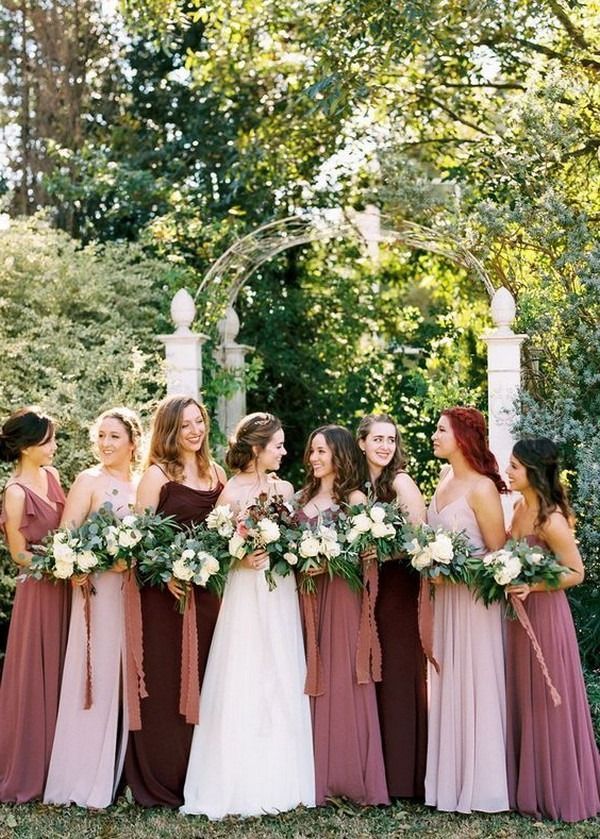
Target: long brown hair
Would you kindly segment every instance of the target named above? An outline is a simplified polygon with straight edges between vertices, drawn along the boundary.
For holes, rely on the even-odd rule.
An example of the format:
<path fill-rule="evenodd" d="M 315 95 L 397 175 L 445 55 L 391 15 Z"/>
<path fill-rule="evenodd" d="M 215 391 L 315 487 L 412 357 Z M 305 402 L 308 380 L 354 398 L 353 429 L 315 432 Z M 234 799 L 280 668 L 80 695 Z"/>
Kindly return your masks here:
<path fill-rule="evenodd" d="M 390 463 L 385 466 L 377 479 L 372 483 L 367 462 L 366 454 L 360 450 L 362 454 L 359 458 L 359 474 L 361 487 L 365 487 L 366 483 L 372 484 L 372 491 L 378 501 L 391 502 L 396 499 L 396 492 L 393 485 L 396 476 L 406 468 L 406 459 L 403 448 L 401 435 L 396 423 L 392 417 L 386 414 L 371 414 L 365 416 L 361 419 L 356 432 L 357 445 L 361 440 L 365 441 L 369 434 L 372 427 L 375 423 L 385 423 L 393 426 L 396 437 L 396 443 L 394 453 Z"/>
<path fill-rule="evenodd" d="M 347 503 L 350 494 L 359 488 L 360 482 L 358 471 L 358 452 L 357 445 L 350 431 L 341 426 L 332 424 L 319 427 L 310 434 L 305 449 L 303 462 L 308 474 L 307 482 L 300 492 L 299 502 L 302 507 L 319 491 L 320 479 L 315 477 L 309 460 L 312 442 L 318 434 L 322 434 L 332 454 L 332 463 L 335 475 L 333 486 L 333 498 L 338 504 Z"/>
<path fill-rule="evenodd" d="M 555 443 L 547 438 L 533 438 L 519 440 L 514 446 L 512 452 L 513 457 L 525 467 L 529 484 L 535 492 L 539 502 L 539 508 L 535 523 L 538 529 L 542 527 L 552 513 L 558 508 L 566 518 L 570 525 L 574 526 L 574 515 L 569 504 L 566 490 L 560 480 L 560 470 L 558 458 L 558 449 Z"/>
<path fill-rule="evenodd" d="M 455 407 L 442 411 L 442 416 L 448 416 L 458 447 L 471 467 L 481 474 L 490 478 L 500 493 L 508 493 L 508 488 L 500 475 L 496 458 L 488 447 L 486 422 L 482 413 L 474 407 Z"/>
<path fill-rule="evenodd" d="M 196 406 L 199 410 L 204 421 L 206 431 L 201 448 L 196 454 L 199 474 L 208 478 L 212 461 L 208 440 L 210 427 L 210 421 L 205 406 L 193 398 L 185 395 L 172 395 L 165 398 L 160 402 L 153 417 L 150 442 L 145 464 L 145 469 L 154 464 L 162 468 L 170 479 L 177 482 L 183 480 L 184 468 L 179 446 L 179 441 L 183 420 L 183 411 L 190 405 Z"/>

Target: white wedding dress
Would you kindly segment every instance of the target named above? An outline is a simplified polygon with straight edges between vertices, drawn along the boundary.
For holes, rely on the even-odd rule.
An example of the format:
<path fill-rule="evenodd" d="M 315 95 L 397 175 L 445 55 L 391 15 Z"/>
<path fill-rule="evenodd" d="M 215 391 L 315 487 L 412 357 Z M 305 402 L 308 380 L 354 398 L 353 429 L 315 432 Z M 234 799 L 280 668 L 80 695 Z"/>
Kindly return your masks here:
<path fill-rule="evenodd" d="M 229 815 L 256 816 L 290 810 L 299 805 L 315 806 L 315 788 L 311 717 L 308 697 L 304 693 L 306 666 L 296 582 L 293 574 L 283 578 L 276 576 L 277 588 L 270 592 L 263 572 L 239 567 L 229 575 L 212 642 L 201 692 L 199 724 L 195 727 L 184 790 L 183 813 L 205 815 L 214 820 Z"/>

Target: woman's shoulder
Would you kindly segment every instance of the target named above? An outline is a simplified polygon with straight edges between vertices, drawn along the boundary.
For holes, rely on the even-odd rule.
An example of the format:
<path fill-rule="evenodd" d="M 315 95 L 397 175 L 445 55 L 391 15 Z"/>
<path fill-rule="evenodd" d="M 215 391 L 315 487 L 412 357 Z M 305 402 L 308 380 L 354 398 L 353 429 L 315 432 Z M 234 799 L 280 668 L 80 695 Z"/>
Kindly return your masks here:
<path fill-rule="evenodd" d="M 473 476 L 468 489 L 469 501 L 486 501 L 499 497 L 498 488 L 492 479 L 485 475 L 478 474 Z"/>
<path fill-rule="evenodd" d="M 211 465 L 214 471 L 219 482 L 224 486 L 226 485 L 227 481 L 227 477 L 226 473 L 224 469 L 221 465 L 212 460 Z"/>
<path fill-rule="evenodd" d="M 350 492 L 348 496 L 348 503 L 351 505 L 362 504 L 367 503 L 367 497 L 363 491 L 357 489 Z"/>
<path fill-rule="evenodd" d="M 294 490 L 293 486 L 289 481 L 281 479 L 276 475 L 272 475 L 269 479 L 272 486 L 272 494 L 281 495 L 286 501 L 294 496 Z"/>

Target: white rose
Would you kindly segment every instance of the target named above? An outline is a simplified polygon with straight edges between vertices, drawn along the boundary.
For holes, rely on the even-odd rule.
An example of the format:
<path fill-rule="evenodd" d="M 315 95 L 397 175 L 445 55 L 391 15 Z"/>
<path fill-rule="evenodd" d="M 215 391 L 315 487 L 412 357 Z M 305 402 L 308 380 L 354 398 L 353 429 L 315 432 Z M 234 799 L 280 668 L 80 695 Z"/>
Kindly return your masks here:
<path fill-rule="evenodd" d="M 229 504 L 225 505 L 220 505 L 214 508 L 209 514 L 206 519 L 206 525 L 208 529 L 216 529 L 220 535 L 225 538 L 230 538 L 233 534 L 234 530 L 233 521 L 233 514 Z"/>
<path fill-rule="evenodd" d="M 220 567 L 218 560 L 212 555 L 204 551 L 199 551 L 198 558 L 202 564 L 200 573 L 202 573 L 205 569 L 209 576 L 218 572 Z"/>
<path fill-rule="evenodd" d="M 307 537 L 303 536 L 299 546 L 299 553 L 304 558 L 316 557 L 319 553 L 320 543 L 311 533 Z"/>
<path fill-rule="evenodd" d="M 181 554 L 181 558 L 185 561 L 192 560 L 195 558 L 195 551 L 192 549 L 188 548 L 183 550 Z"/>
<path fill-rule="evenodd" d="M 219 535 L 224 538 L 229 538 L 233 535 L 234 531 L 234 527 L 232 522 L 222 522 L 217 529 Z"/>
<path fill-rule="evenodd" d="M 324 540 L 331 541 L 337 541 L 337 534 L 336 530 L 334 526 L 329 526 L 321 525 L 319 529 L 319 537 Z"/>
<path fill-rule="evenodd" d="M 534 552 L 536 553 L 531 553 L 529 556 L 529 560 L 531 564 L 536 565 L 540 564 L 543 560 L 544 559 L 544 555 L 540 553 Z"/>
<path fill-rule="evenodd" d="M 107 553 L 112 556 L 115 556 L 118 552 L 119 548 L 118 541 L 118 533 L 117 528 L 113 526 L 109 526 L 105 531 L 104 535 L 106 546 Z"/>
<path fill-rule="evenodd" d="M 235 532 L 229 541 L 228 548 L 230 555 L 237 559 L 242 559 L 246 554 L 246 544 L 245 539 Z"/>
<path fill-rule="evenodd" d="M 137 523 L 138 517 L 130 514 L 122 518 L 122 524 L 128 528 L 134 528 Z"/>
<path fill-rule="evenodd" d="M 191 580 L 194 575 L 194 571 L 186 562 L 182 557 L 181 557 L 173 562 L 172 569 L 173 576 L 178 580 L 187 581 Z"/>
<path fill-rule="evenodd" d="M 340 555 L 341 551 L 341 546 L 337 541 L 327 540 L 323 540 L 321 546 L 321 550 L 324 555 L 329 559 L 334 558 Z"/>
<path fill-rule="evenodd" d="M 359 513 L 359 514 L 352 516 L 351 520 L 353 529 L 355 529 L 362 533 L 367 532 L 371 529 L 371 519 L 367 514 L 363 513 Z"/>
<path fill-rule="evenodd" d="M 522 568 L 522 564 L 518 557 L 511 555 L 494 573 L 494 578 L 497 583 L 502 586 L 507 585 L 520 575 Z"/>
<path fill-rule="evenodd" d="M 277 523 L 268 519 L 262 519 L 258 524 L 261 536 L 265 544 L 276 542 L 280 537 L 280 529 Z"/>
<path fill-rule="evenodd" d="M 420 571 L 432 565 L 433 559 L 430 548 L 430 546 L 424 546 L 419 552 L 415 554 L 411 560 L 411 564 L 416 570 Z"/>
<path fill-rule="evenodd" d="M 289 565 L 294 566 L 298 563 L 298 558 L 296 554 L 289 552 L 287 552 L 283 554 L 283 558 Z"/>
<path fill-rule="evenodd" d="M 53 547 L 52 552 L 55 560 L 69 563 L 73 563 L 74 559 L 74 552 L 70 545 L 63 541 L 62 539 L 60 540 L 55 537 L 53 541 Z"/>
<path fill-rule="evenodd" d="M 433 558 L 437 561 L 444 564 L 449 564 L 454 555 L 454 551 L 451 539 L 445 534 L 438 534 L 433 542 L 429 543 L 429 547 Z"/>
<path fill-rule="evenodd" d="M 143 536 L 142 532 L 135 528 L 130 531 L 130 537 L 132 541 L 132 546 L 138 544 L 141 540 Z"/>
<path fill-rule="evenodd" d="M 98 559 L 93 552 L 88 550 L 77 554 L 76 560 L 79 568 L 82 572 L 86 572 L 98 565 Z"/>
<path fill-rule="evenodd" d="M 374 521 L 371 527 L 371 532 L 374 538 L 392 538 L 395 534 L 395 530 L 392 525 L 390 530 L 390 526 L 382 521 L 380 522 Z"/>
<path fill-rule="evenodd" d="M 497 559 L 497 552 L 493 552 L 487 554 L 482 557 L 482 562 L 484 566 L 489 566 L 495 563 Z"/>
<path fill-rule="evenodd" d="M 370 512 L 370 516 L 373 521 L 380 523 L 384 521 L 386 513 L 384 508 L 376 505 L 371 508 Z"/>
<path fill-rule="evenodd" d="M 66 579 L 72 576 L 74 571 L 74 567 L 73 563 L 65 560 L 60 559 L 56 559 L 54 565 L 53 574 L 56 578 L 61 579 Z"/>
<path fill-rule="evenodd" d="M 126 548 L 133 547 L 137 542 L 137 541 L 132 534 L 132 531 L 124 530 L 119 531 L 118 542 L 121 547 Z"/>
<path fill-rule="evenodd" d="M 351 528 L 347 534 L 347 539 L 350 544 L 358 540 L 362 534 L 359 530 L 355 528 Z"/>
<path fill-rule="evenodd" d="M 209 573 L 207 569 L 203 567 L 198 573 L 195 579 L 198 584 L 205 587 L 211 574 Z"/>

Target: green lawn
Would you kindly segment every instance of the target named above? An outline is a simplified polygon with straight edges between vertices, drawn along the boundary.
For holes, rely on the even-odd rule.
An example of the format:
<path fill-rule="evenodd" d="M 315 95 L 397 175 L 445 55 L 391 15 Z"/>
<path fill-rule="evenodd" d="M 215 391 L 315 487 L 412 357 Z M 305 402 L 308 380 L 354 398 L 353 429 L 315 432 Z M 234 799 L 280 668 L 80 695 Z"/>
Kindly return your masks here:
<path fill-rule="evenodd" d="M 311 811 L 303 809 L 276 817 L 266 817 L 246 820 L 230 819 L 217 823 L 209 823 L 205 818 L 184 816 L 165 810 L 147 811 L 131 805 L 123 798 L 106 812 L 93 813 L 77 808 L 57 808 L 38 805 L 0 805 L 0 839 L 57 839 L 67 837 L 78 839 L 112 839 L 117 836 L 132 839 L 236 839 L 241 836 L 256 839 L 260 837 L 309 839 L 325 837 L 347 837 L 353 839 L 375 836 L 392 837 L 417 836 L 433 839 L 500 837 L 506 839 L 525 837 L 569 837 L 573 839 L 597 839 L 600 835 L 600 818 L 573 825 L 550 822 L 537 822 L 514 815 L 481 815 L 465 816 L 442 814 L 409 802 L 399 802 L 388 808 L 359 808 L 341 803 Z"/>

